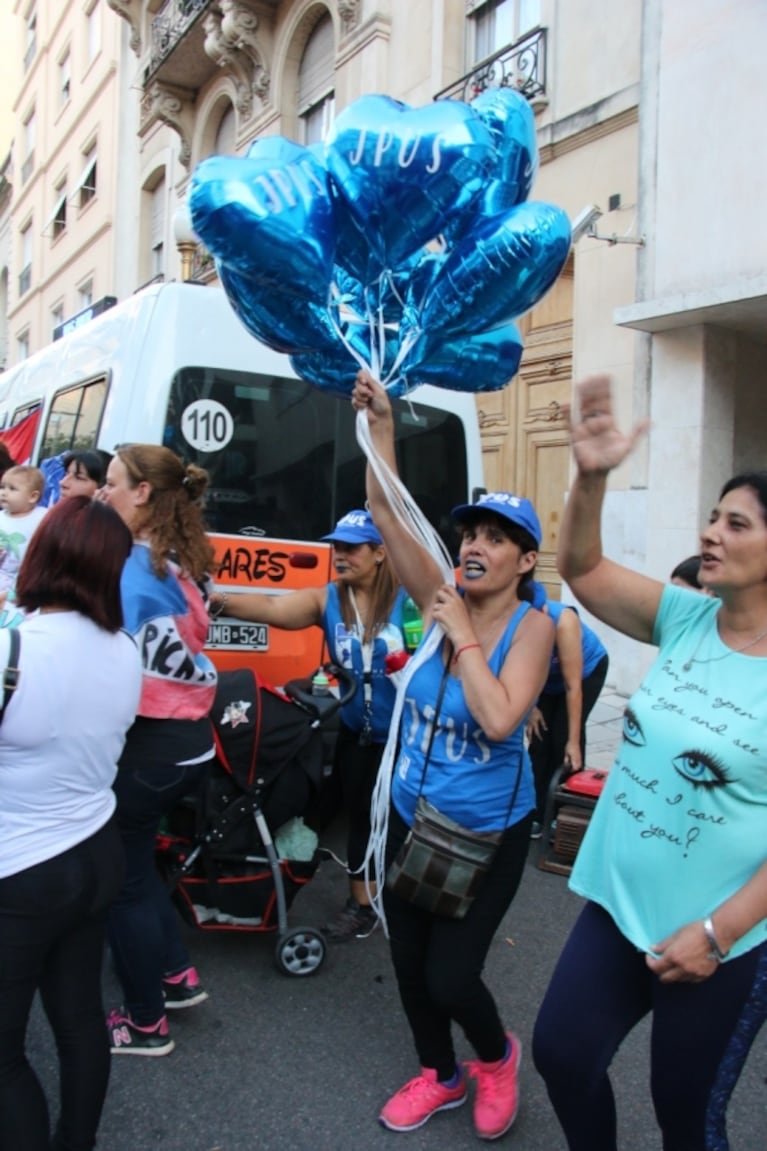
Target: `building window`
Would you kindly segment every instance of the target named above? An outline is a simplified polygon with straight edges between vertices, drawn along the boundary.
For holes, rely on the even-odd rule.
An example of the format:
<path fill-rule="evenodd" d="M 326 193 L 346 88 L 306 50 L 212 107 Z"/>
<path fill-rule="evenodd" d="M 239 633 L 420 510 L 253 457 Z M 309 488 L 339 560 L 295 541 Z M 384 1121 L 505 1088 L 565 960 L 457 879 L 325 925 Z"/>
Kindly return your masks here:
<path fill-rule="evenodd" d="M 67 223 L 67 198 L 66 185 L 62 183 L 55 189 L 55 200 L 54 207 L 44 229 L 43 235 L 49 235 L 54 242 L 66 231 Z"/>
<path fill-rule="evenodd" d="M 150 274 L 152 278 L 164 275 L 165 268 L 164 255 L 164 250 L 166 215 L 166 181 L 162 177 L 151 194 L 150 249 Z"/>
<path fill-rule="evenodd" d="M 64 308 L 63 303 L 58 303 L 51 311 L 51 340 L 55 339 L 56 329 L 64 322 Z"/>
<path fill-rule="evenodd" d="M 540 21 L 540 0 L 489 0 L 476 8 L 472 17 L 473 33 L 473 63 L 476 63 L 502 50 L 539 25 Z"/>
<path fill-rule="evenodd" d="M 90 307 L 93 302 L 93 282 L 90 280 L 79 287 L 78 294 L 79 306 L 78 311 Z"/>
<path fill-rule="evenodd" d="M 214 143 L 214 155 L 236 155 L 236 114 L 234 108 L 230 105 L 223 115 L 219 124 Z"/>
<path fill-rule="evenodd" d="M 335 48 L 332 18 L 328 14 L 321 18 L 308 39 L 299 66 L 297 104 L 300 126 L 300 141 L 306 145 L 324 140 L 332 123 L 334 114 L 334 64 Z"/>
<path fill-rule="evenodd" d="M 30 354 L 30 338 L 29 329 L 17 337 L 17 352 L 16 356 L 17 362 L 21 362 L 27 359 Z"/>
<path fill-rule="evenodd" d="M 84 152 L 84 167 L 78 179 L 73 197 L 77 202 L 78 208 L 81 210 L 95 198 L 97 190 L 97 152 L 95 142 Z"/>
<path fill-rule="evenodd" d="M 19 295 L 21 296 L 30 290 L 31 286 L 32 258 L 32 228 L 30 222 L 21 233 L 21 271 L 19 277 Z"/>
<path fill-rule="evenodd" d="M 96 2 L 91 6 L 86 15 L 86 59 L 89 64 L 92 62 L 101 50 L 101 9 L 100 0 L 96 0 Z"/>
<path fill-rule="evenodd" d="M 25 20 L 25 41 L 24 72 L 28 71 L 36 54 L 37 40 L 37 22 L 36 7 L 32 5 L 27 14 Z"/>
<path fill-rule="evenodd" d="M 36 117 L 33 110 L 24 122 L 24 159 L 22 163 L 21 173 L 22 185 L 28 181 L 34 169 L 35 157 L 36 127 Z"/>
<path fill-rule="evenodd" d="M 60 60 L 58 68 L 59 96 L 59 107 L 62 108 L 69 102 L 71 95 L 71 57 L 68 51 L 65 56 Z"/>

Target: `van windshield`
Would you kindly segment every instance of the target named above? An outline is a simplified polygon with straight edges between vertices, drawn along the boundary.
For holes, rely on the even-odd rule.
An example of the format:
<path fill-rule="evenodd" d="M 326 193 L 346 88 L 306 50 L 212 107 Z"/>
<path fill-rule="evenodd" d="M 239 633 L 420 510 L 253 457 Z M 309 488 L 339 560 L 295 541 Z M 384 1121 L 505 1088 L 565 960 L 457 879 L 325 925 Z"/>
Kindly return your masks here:
<path fill-rule="evenodd" d="M 348 399 L 323 392 L 301 380 L 216 369 L 187 367 L 175 374 L 170 393 L 164 443 L 186 459 L 207 469 L 211 477 L 206 516 L 211 532 L 252 535 L 313 542 L 332 529 L 338 518 L 351 508 L 365 506 L 365 461 L 355 439 L 353 410 Z M 468 500 L 467 453 L 463 426 L 459 416 L 420 403 L 399 400 L 394 403 L 399 465 L 403 480 L 452 552 L 455 542 L 450 519 L 450 508 Z"/>

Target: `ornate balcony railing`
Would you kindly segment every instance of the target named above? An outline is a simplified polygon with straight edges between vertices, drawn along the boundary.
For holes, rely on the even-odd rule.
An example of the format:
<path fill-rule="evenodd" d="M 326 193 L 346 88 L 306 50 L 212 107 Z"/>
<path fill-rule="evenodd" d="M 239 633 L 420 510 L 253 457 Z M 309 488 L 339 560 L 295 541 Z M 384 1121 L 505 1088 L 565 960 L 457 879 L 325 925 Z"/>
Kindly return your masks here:
<path fill-rule="evenodd" d="M 546 95 L 546 28 L 538 28 L 475 66 L 471 72 L 436 94 L 435 99 L 453 98 L 469 102 L 488 88 L 506 87 L 519 91 L 530 101 Z"/>
<path fill-rule="evenodd" d="M 168 0 L 152 20 L 151 43 L 152 47 L 148 73 L 152 74 L 172 51 L 203 9 L 209 7 L 211 0 Z"/>

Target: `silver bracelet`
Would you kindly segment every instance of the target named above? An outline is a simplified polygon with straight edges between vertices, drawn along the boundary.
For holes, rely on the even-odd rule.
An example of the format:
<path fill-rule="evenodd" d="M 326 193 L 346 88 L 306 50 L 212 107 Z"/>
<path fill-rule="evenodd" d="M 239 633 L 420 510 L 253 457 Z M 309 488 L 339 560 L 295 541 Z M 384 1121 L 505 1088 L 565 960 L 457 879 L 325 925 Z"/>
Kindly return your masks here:
<path fill-rule="evenodd" d="M 209 612 L 211 618 L 215 620 L 221 616 L 226 606 L 228 598 L 228 593 L 224 593 L 219 604 Z"/>
<path fill-rule="evenodd" d="M 707 939 L 711 951 L 710 958 L 715 960 L 720 963 L 726 959 L 729 952 L 724 952 L 721 947 L 717 939 L 711 917 L 710 916 L 703 919 L 703 929 Z"/>

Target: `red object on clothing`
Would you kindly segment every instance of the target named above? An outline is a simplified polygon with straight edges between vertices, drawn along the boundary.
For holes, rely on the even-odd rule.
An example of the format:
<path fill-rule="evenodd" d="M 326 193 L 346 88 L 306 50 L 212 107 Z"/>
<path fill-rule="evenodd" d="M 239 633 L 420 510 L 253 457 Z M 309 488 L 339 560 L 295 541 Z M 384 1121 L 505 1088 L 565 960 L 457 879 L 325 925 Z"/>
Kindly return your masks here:
<path fill-rule="evenodd" d="M 401 651 L 388 653 L 385 658 L 385 670 L 387 675 L 400 671 L 406 664 L 411 656 L 405 651 Z"/>
<path fill-rule="evenodd" d="M 41 412 L 41 406 L 37 408 L 12 427 L 0 432 L 0 439 L 4 442 L 16 464 L 25 464 L 29 462 L 33 449 Z"/>

